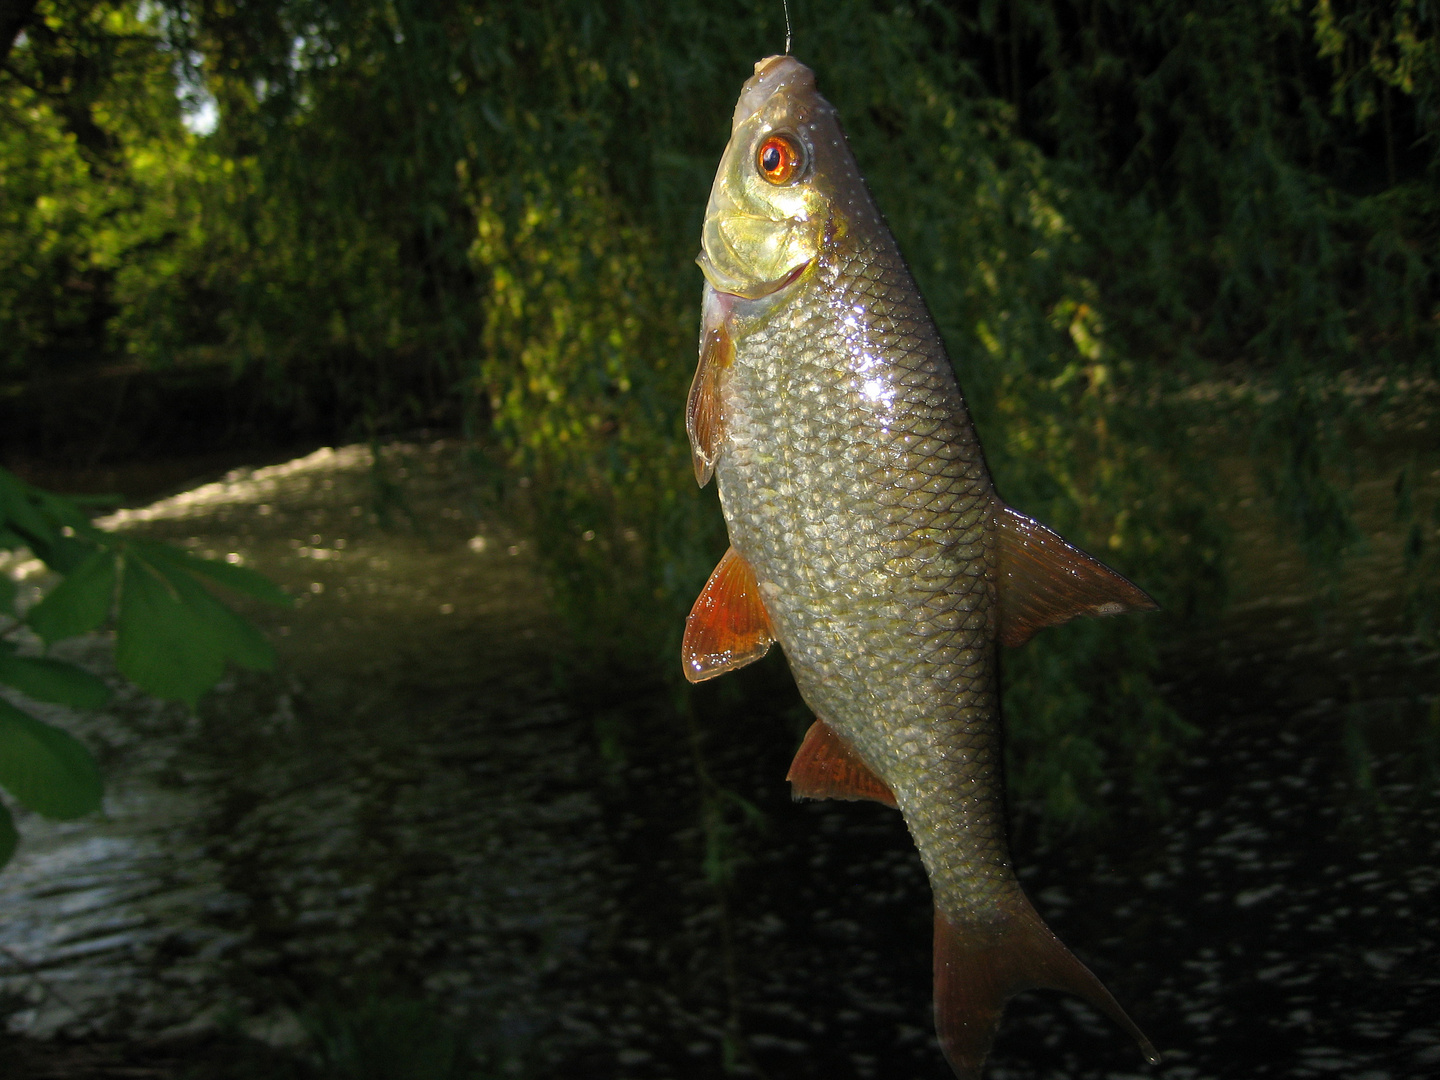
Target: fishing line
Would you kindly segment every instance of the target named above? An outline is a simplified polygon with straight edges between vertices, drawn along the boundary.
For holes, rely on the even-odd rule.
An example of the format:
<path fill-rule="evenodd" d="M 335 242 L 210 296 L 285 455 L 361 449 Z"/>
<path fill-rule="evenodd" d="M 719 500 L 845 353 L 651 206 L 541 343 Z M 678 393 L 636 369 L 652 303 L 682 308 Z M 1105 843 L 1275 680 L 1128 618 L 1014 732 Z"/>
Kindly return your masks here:
<path fill-rule="evenodd" d="M 782 0 L 785 18 L 786 28 L 786 34 L 784 55 L 790 55 L 791 49 L 791 28 L 790 17 L 788 7 L 788 0 Z"/>

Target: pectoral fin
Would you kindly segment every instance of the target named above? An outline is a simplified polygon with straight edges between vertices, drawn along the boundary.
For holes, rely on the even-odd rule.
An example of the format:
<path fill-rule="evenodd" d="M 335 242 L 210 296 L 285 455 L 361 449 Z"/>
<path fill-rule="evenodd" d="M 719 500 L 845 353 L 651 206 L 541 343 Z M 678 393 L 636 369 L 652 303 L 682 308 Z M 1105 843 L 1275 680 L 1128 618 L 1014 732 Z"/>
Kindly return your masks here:
<path fill-rule="evenodd" d="M 792 785 L 792 795 L 796 798 L 851 800 L 872 800 L 894 808 L 898 805 L 892 790 L 873 773 L 856 752 L 847 744 L 822 720 L 817 720 L 809 729 L 793 761 L 786 778 Z"/>
<path fill-rule="evenodd" d="M 687 402 L 686 425 L 692 452 L 692 462 L 697 482 L 702 488 L 711 480 L 723 438 L 723 413 L 720 397 L 719 375 L 734 359 L 734 347 L 725 318 L 726 310 L 718 295 L 707 287 L 703 312 L 698 366 L 692 384 Z"/>
<path fill-rule="evenodd" d="M 1111 1018 L 1134 1038 L 1150 1064 L 1160 1060 L 1153 1046 L 1096 977 L 1052 933 L 1018 888 L 1005 913 L 996 921 L 970 925 L 936 910 L 934 946 L 934 1002 L 937 1034 L 946 1057 L 959 1080 L 978 1080 L 1006 1002 L 1015 994 L 1030 988 L 1049 988 L 1074 993 Z"/>
<path fill-rule="evenodd" d="M 764 656 L 775 639 L 761 599 L 756 578 L 749 564 L 730 547 L 716 567 L 689 614 L 682 643 L 682 664 L 686 678 L 693 683 L 704 681 L 757 660 Z"/>
<path fill-rule="evenodd" d="M 1061 623 L 1082 615 L 1109 615 L 1157 609 L 1158 605 L 1136 585 L 1066 541 L 1051 529 L 1005 505 L 996 516 L 999 544 L 998 579 L 1000 641 L 1007 646 L 1021 645 L 1040 628 Z"/>

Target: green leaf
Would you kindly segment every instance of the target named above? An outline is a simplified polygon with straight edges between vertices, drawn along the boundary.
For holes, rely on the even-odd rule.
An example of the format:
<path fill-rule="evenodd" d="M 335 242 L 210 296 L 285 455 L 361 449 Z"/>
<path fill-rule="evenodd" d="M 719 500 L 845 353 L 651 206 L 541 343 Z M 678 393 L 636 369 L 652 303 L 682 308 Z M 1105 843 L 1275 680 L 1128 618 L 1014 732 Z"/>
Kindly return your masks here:
<path fill-rule="evenodd" d="M 201 558 L 174 546 L 153 541 L 131 540 L 129 544 L 142 554 L 145 559 L 159 566 L 178 569 L 203 576 L 226 588 L 262 601 L 280 606 L 290 606 L 294 599 L 269 579 L 252 570 L 222 561 Z"/>
<path fill-rule="evenodd" d="M 103 787 L 98 769 L 89 751 L 74 737 L 56 727 L 41 722 L 0 699 L 0 784 L 25 806 L 48 817 L 70 820 L 100 808 Z"/>
<path fill-rule="evenodd" d="M 18 834 L 8 807 L 0 802 L 0 868 L 7 864 L 13 856 L 18 844 Z"/>
<path fill-rule="evenodd" d="M 16 581 L 0 569 L 0 615 L 6 615 L 12 617 L 16 617 L 15 603 L 18 587 Z"/>
<path fill-rule="evenodd" d="M 36 700 L 62 704 L 80 708 L 100 708 L 110 697 L 109 687 L 100 678 L 71 664 L 57 660 L 0 655 L 0 681 Z"/>
<path fill-rule="evenodd" d="M 275 661 L 272 648 L 256 628 L 232 612 L 189 574 L 145 561 L 132 551 L 125 559 L 117 630 L 116 663 L 121 673 L 144 690 L 157 696 L 185 701 L 193 707 L 201 695 L 219 680 L 228 659 L 251 669 L 269 670 Z"/>
<path fill-rule="evenodd" d="M 30 546 L 53 544 L 59 537 L 58 531 L 40 512 L 31 499 L 29 486 L 7 470 L 0 467 L 0 519 L 12 530 L 20 533 Z"/>
<path fill-rule="evenodd" d="M 0 468 L 0 531 L 19 540 L 52 569 L 64 575 L 79 566 L 97 546 L 108 546 L 107 536 L 91 524 L 88 513 L 72 499 L 32 487 L 5 470 Z M 15 546 L 3 542 L 5 537 L 0 537 L 0 546 Z"/>
<path fill-rule="evenodd" d="M 111 545 L 106 537 L 97 531 L 95 535 L 103 540 L 99 544 L 63 535 L 57 537 L 54 542 L 34 551 L 36 556 L 42 559 L 50 569 L 62 575 L 70 575 L 97 551 L 97 546 L 102 550 L 111 550 Z"/>
<path fill-rule="evenodd" d="M 190 574 L 162 565 L 155 567 L 179 598 L 200 622 L 207 637 L 222 656 L 252 670 L 270 670 L 274 665 L 273 649 L 260 631 L 252 624 L 231 610 Z"/>
<path fill-rule="evenodd" d="M 213 645 L 202 623 L 158 573 L 139 559 L 125 559 L 117 626 L 116 665 L 123 675 L 140 688 L 156 696 L 184 701 L 194 707 L 200 696 L 223 675 L 224 657 Z"/>
<path fill-rule="evenodd" d="M 116 562 L 114 553 L 106 549 L 95 552 L 76 567 L 27 614 L 26 623 L 48 643 L 94 630 L 104 622 L 111 610 L 115 590 Z"/>
<path fill-rule="evenodd" d="M 31 488 L 32 495 L 47 515 L 59 523 L 70 526 L 79 532 L 98 532 L 91 523 L 90 516 L 84 507 L 105 508 L 119 503 L 119 497 L 114 495 L 64 496 L 40 489 Z"/>

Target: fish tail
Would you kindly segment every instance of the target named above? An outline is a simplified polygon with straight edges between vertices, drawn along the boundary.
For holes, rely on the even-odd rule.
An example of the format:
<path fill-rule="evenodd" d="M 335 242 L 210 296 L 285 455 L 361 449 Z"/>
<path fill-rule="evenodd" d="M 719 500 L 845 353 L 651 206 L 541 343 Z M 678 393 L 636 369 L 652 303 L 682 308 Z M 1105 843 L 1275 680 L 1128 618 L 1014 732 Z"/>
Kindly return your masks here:
<path fill-rule="evenodd" d="M 1135 1039 L 1151 1064 L 1160 1060 L 1153 1046 L 1097 978 L 1054 935 L 1018 888 L 999 924 L 970 924 L 946 916 L 937 906 L 935 913 L 934 960 L 934 1003 L 937 1032 L 944 1054 L 960 1080 L 978 1080 L 1008 998 L 1028 988 L 1049 988 L 1074 993 L 1110 1017 Z"/>

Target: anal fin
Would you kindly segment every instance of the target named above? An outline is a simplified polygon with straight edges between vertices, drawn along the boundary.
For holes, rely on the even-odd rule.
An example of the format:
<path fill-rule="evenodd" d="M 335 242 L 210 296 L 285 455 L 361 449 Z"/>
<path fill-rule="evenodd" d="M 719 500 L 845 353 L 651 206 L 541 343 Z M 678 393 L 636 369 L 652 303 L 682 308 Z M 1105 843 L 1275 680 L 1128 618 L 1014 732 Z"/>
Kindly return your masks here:
<path fill-rule="evenodd" d="M 996 923 L 970 924 L 949 917 L 936 908 L 934 946 L 934 1004 L 937 1034 L 946 1057 L 959 1080 L 978 1080 L 1006 1003 L 1013 995 L 1030 988 L 1059 989 L 1079 996 L 1110 1017 L 1134 1038 L 1151 1065 L 1160 1059 L 1153 1046 L 1098 979 L 1052 933 L 1018 888 L 1006 914 Z"/>
<path fill-rule="evenodd" d="M 682 665 L 687 681 L 698 683 L 745 665 L 763 657 L 775 639 L 761 599 L 754 571 L 731 547 L 722 557 L 688 615 L 682 645 Z"/>
<path fill-rule="evenodd" d="M 894 808 L 898 805 L 892 791 L 838 735 L 822 720 L 818 720 L 809 728 L 785 778 L 792 784 L 792 795 L 796 798 L 851 800 L 872 800 Z"/>
<path fill-rule="evenodd" d="M 1019 646 L 1038 630 L 1083 615 L 1109 615 L 1157 609 L 1158 605 L 1137 586 L 1089 555 L 1070 544 L 1051 529 L 1003 504 L 995 517 L 998 536 L 999 639 L 1007 646 Z"/>

